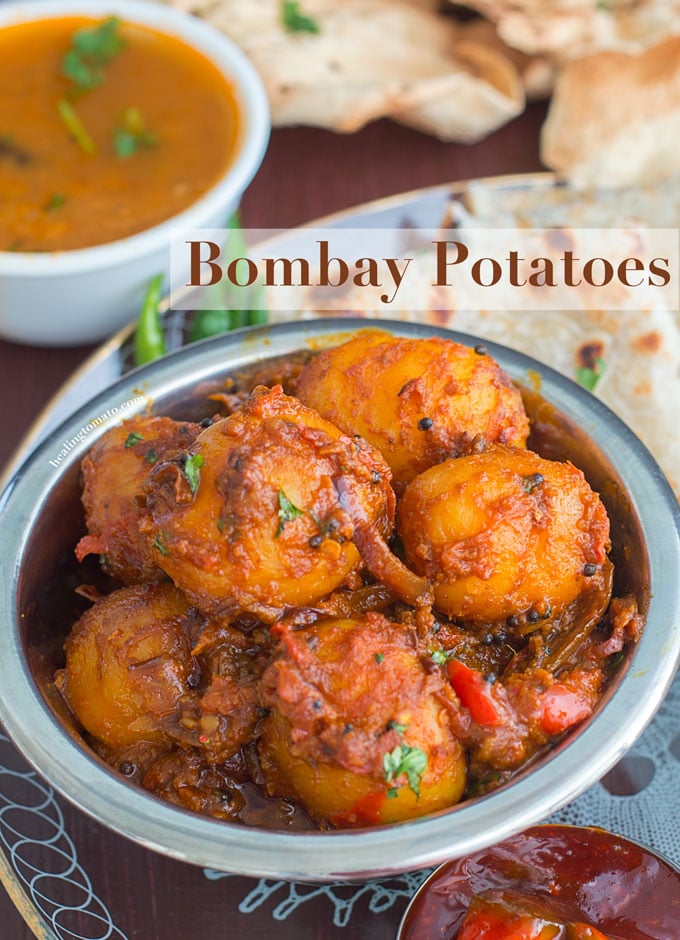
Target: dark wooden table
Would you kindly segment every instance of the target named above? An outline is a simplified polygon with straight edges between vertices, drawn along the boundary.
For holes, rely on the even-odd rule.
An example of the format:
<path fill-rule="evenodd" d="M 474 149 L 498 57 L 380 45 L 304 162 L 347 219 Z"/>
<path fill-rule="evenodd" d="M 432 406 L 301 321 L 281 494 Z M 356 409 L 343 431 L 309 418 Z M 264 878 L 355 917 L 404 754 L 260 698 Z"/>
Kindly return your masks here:
<path fill-rule="evenodd" d="M 352 136 L 342 137 L 314 129 L 275 130 L 265 161 L 243 200 L 242 215 L 244 227 L 288 227 L 373 199 L 429 185 L 474 177 L 539 170 L 538 137 L 545 106 L 532 104 L 523 116 L 476 146 L 448 145 L 383 120 Z M 116 922 L 131 940 L 218 940 L 223 937 L 281 940 L 331 937 L 389 939 L 392 932 L 385 921 L 378 936 L 374 919 L 355 916 L 343 930 L 332 929 L 327 902 L 322 899 L 305 905 L 304 919 L 273 921 L 270 907 L 262 916 L 238 914 L 237 906 L 254 883 L 236 877 L 210 884 L 202 871 L 152 854 L 116 836 L 62 802 L 67 829 L 96 890 L 116 913 Z M 3 433 L 0 437 L 0 465 L 4 463 L 41 407 L 88 353 L 90 348 L 43 349 L 0 342 L 0 365 Z M 0 937 L 4 940 L 32 940 L 33 935 L 20 918 L 8 896 L 0 890 Z M 396 909 L 391 918 L 396 928 L 400 914 Z"/>

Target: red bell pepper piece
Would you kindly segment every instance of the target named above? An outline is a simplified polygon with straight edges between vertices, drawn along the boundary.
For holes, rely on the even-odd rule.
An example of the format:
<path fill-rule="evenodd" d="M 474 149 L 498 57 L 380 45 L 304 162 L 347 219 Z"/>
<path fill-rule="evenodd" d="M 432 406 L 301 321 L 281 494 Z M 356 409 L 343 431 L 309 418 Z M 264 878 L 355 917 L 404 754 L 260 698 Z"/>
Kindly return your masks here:
<path fill-rule="evenodd" d="M 547 690 L 542 697 L 543 711 L 541 721 L 542 728 L 549 734 L 558 734 L 565 731 L 591 714 L 592 708 L 590 700 L 581 692 L 573 690 L 561 684 L 556 684 Z"/>
<path fill-rule="evenodd" d="M 467 708 L 473 721 L 478 724 L 494 727 L 502 725 L 502 714 L 491 693 L 491 687 L 479 671 L 468 666 L 455 658 L 447 662 L 447 674 L 452 686 L 463 706 Z"/>

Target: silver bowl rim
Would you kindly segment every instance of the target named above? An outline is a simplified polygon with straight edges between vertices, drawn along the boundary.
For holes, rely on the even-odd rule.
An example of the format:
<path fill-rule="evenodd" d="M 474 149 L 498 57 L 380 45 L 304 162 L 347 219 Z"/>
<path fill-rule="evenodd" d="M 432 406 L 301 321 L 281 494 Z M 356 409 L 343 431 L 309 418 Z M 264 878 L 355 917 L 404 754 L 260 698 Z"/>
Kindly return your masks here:
<path fill-rule="evenodd" d="M 5 545 L 0 557 L 0 619 L 0 719 L 24 757 L 72 804 L 118 833 L 162 854 L 210 868 L 255 876 L 319 882 L 385 876 L 430 866 L 451 857 L 468 855 L 539 822 L 576 797 L 605 774 L 636 741 L 661 704 L 673 678 L 680 655 L 680 511 L 674 495 L 653 457 L 628 427 L 601 402 L 559 373 L 520 353 L 480 338 L 424 324 L 396 321 L 342 318 L 298 321 L 241 330 L 189 346 L 126 375 L 81 408 L 50 435 L 4 485 L 0 500 Z M 63 441 L 72 439 L 93 417 L 140 394 L 154 399 L 167 397 L 235 368 L 370 328 L 383 329 L 405 337 L 441 336 L 471 345 L 482 343 L 514 379 L 526 379 L 528 371 L 541 375 L 541 394 L 589 436 L 618 472 L 645 534 L 651 577 L 651 594 L 645 629 L 616 688 L 605 696 L 595 716 L 538 766 L 497 791 L 442 812 L 400 824 L 366 830 L 291 833 L 236 826 L 186 812 L 124 781 L 66 732 L 37 687 L 24 657 L 18 629 L 17 588 L 21 563 L 32 527 L 52 487 L 106 429 L 105 423 L 75 445 L 57 469 L 48 463 Z M 146 400 L 125 417 L 144 410 Z"/>
<path fill-rule="evenodd" d="M 566 823 L 545 822 L 534 828 L 550 828 L 574 830 L 579 832 L 588 831 L 597 831 L 604 832 L 613 837 L 620 842 L 624 842 L 645 850 L 667 866 L 677 877 L 678 884 L 680 887 L 680 866 L 654 848 L 636 839 L 595 825 L 583 826 Z M 404 940 L 403 931 L 408 917 L 421 895 L 427 892 L 437 880 L 441 873 L 450 863 L 460 859 L 450 858 L 438 865 L 425 879 L 417 889 L 409 901 L 400 921 L 395 940 Z"/>

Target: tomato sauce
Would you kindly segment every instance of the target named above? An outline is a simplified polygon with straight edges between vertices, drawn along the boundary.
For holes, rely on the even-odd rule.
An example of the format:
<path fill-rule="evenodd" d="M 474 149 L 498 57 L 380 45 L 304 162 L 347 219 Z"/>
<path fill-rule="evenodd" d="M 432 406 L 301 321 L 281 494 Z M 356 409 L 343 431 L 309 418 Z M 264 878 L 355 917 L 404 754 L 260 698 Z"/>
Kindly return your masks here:
<path fill-rule="evenodd" d="M 600 931 L 609 940 L 677 940 L 680 936 L 680 873 L 647 849 L 600 829 L 547 825 L 533 828 L 498 845 L 446 864 L 436 871 L 416 897 L 405 917 L 398 940 L 458 940 L 472 900 L 475 896 L 520 898 L 529 913 L 538 912 L 546 919 L 562 924 L 581 924 Z M 556 932 L 551 928 L 544 933 L 511 933 L 513 938 L 590 936 L 587 932 L 580 933 Z M 480 934 L 489 940 L 510 936 L 502 931 Z"/>

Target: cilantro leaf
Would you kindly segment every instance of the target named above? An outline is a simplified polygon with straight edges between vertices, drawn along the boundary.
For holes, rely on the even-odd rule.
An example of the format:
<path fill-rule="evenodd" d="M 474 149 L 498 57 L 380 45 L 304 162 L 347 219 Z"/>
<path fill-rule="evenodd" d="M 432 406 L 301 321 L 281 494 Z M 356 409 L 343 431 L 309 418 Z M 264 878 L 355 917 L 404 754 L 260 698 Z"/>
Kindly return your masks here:
<path fill-rule="evenodd" d="M 135 137 L 130 133 L 120 128 L 116 128 L 113 133 L 113 146 L 116 156 L 122 159 L 132 156 L 137 151 L 137 142 Z"/>
<path fill-rule="evenodd" d="M 58 192 L 53 192 L 45 204 L 45 211 L 51 211 L 62 207 L 66 199 L 65 194 Z"/>
<path fill-rule="evenodd" d="M 137 443 L 143 440 L 143 435 L 138 432 L 134 431 L 128 435 L 124 444 L 124 448 L 128 449 L 132 447 Z"/>
<path fill-rule="evenodd" d="M 580 367 L 576 369 L 576 373 L 577 383 L 592 393 L 605 372 L 605 363 L 602 358 L 597 357 L 592 368 L 586 367 Z"/>
<path fill-rule="evenodd" d="M 114 16 L 110 16 L 97 25 L 80 29 L 75 32 L 72 39 L 72 48 L 82 56 L 86 56 L 97 63 L 104 63 L 115 57 L 124 46 L 124 42 L 119 32 L 120 20 Z"/>
<path fill-rule="evenodd" d="M 401 724 L 392 719 L 388 723 L 388 728 L 397 732 L 402 738 L 407 728 L 407 724 Z"/>
<path fill-rule="evenodd" d="M 278 502 L 279 506 L 278 513 L 279 523 L 274 537 L 278 538 L 282 533 L 286 524 L 304 515 L 305 511 L 298 508 L 290 501 L 282 490 L 278 490 Z"/>
<path fill-rule="evenodd" d="M 623 661 L 625 657 L 624 651 L 620 651 L 609 658 L 608 663 L 609 667 L 613 670 L 617 670 Z"/>
<path fill-rule="evenodd" d="M 161 554 L 168 557 L 170 553 L 163 541 L 163 534 L 159 533 L 154 540 L 152 544 L 152 547 L 156 548 Z"/>
<path fill-rule="evenodd" d="M 198 488 L 200 480 L 200 469 L 204 464 L 204 457 L 199 454 L 189 456 L 183 466 L 184 473 L 188 481 L 192 494 L 195 494 Z"/>
<path fill-rule="evenodd" d="M 391 785 L 401 776 L 405 774 L 407 778 L 409 786 L 418 799 L 420 794 L 420 782 L 423 774 L 427 767 L 427 755 L 419 748 L 402 744 L 397 746 L 390 752 L 386 752 L 383 757 L 383 766 L 386 782 Z"/>
<path fill-rule="evenodd" d="M 79 91 L 88 91 L 102 84 L 104 77 L 103 65 L 116 56 L 124 46 L 124 42 L 119 32 L 120 20 L 113 16 L 106 19 L 96 26 L 79 29 L 73 35 L 70 47 L 62 58 L 62 74 L 74 82 Z"/>
<path fill-rule="evenodd" d="M 430 655 L 433 662 L 438 665 L 445 665 L 449 659 L 453 657 L 453 653 L 450 653 L 442 649 L 436 649 L 434 650 L 430 650 Z"/>
<path fill-rule="evenodd" d="M 317 22 L 312 18 L 302 13 L 298 0 L 282 0 L 281 15 L 284 28 L 290 32 L 305 32 L 313 34 L 319 34 L 321 30 Z"/>
<path fill-rule="evenodd" d="M 122 113 L 119 120 L 119 125 L 113 131 L 113 150 L 119 158 L 126 159 L 133 155 L 141 148 L 150 148 L 156 146 L 158 142 L 158 136 L 155 132 L 148 129 L 143 115 L 139 108 L 133 107 L 128 107 Z"/>

